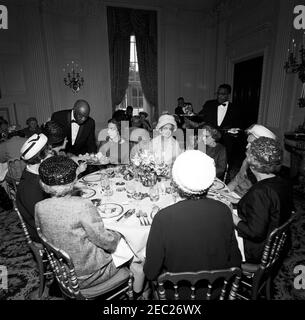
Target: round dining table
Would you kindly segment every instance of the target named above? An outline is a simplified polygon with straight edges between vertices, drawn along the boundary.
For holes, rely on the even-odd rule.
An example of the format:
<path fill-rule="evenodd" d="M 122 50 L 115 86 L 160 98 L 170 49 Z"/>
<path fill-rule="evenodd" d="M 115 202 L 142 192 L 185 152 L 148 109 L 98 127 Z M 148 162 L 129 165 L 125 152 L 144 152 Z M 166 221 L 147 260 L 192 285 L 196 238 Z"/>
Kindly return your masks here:
<path fill-rule="evenodd" d="M 143 262 L 145 260 L 146 246 L 151 224 L 156 213 L 162 209 L 179 201 L 183 201 L 175 191 L 170 179 L 161 178 L 154 187 L 146 187 L 137 179 L 132 179 L 123 175 L 123 171 L 121 166 L 117 166 L 97 171 L 87 175 L 78 180 L 76 187 L 82 197 L 91 200 L 97 208 L 106 228 L 112 230 L 119 232 L 122 236 L 122 240 L 113 254 L 113 260 L 117 267 L 134 257 L 134 260 Z M 227 204 L 235 214 L 232 204 L 238 202 L 239 198 L 237 194 L 231 192 L 225 184 L 220 180 L 216 178 L 208 193 L 208 197 L 221 201 Z M 235 232 L 239 248 L 244 259 L 243 239 Z"/>

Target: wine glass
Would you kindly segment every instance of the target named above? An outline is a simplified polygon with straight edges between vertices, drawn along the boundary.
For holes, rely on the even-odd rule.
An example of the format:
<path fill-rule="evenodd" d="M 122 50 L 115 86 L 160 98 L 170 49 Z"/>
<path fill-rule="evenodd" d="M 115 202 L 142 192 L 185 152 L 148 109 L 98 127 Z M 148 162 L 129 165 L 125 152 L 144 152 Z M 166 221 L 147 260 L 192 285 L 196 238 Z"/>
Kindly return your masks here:
<path fill-rule="evenodd" d="M 126 183 L 126 187 L 127 197 L 130 199 L 132 199 L 136 191 L 136 189 L 134 183 L 131 181 L 127 181 Z"/>
<path fill-rule="evenodd" d="M 153 185 L 155 186 L 151 186 L 149 190 L 149 194 L 151 201 L 156 202 L 159 200 L 159 190 L 157 185 Z"/>

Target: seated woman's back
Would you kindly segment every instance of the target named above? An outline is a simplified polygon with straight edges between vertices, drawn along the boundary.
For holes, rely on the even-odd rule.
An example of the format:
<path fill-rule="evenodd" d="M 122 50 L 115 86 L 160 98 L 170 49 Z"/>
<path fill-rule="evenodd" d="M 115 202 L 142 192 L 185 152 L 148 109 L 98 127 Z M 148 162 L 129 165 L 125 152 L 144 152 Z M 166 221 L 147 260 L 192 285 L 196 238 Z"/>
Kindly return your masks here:
<path fill-rule="evenodd" d="M 286 180 L 277 176 L 260 181 L 251 187 L 247 194 L 242 198 L 238 204 L 238 214 L 245 222 L 239 223 L 237 227 L 240 236 L 244 238 L 245 246 L 245 254 L 247 262 L 255 263 L 259 263 L 261 259 L 265 244 L 269 234 L 284 223 L 290 218 L 293 207 L 292 185 Z"/>

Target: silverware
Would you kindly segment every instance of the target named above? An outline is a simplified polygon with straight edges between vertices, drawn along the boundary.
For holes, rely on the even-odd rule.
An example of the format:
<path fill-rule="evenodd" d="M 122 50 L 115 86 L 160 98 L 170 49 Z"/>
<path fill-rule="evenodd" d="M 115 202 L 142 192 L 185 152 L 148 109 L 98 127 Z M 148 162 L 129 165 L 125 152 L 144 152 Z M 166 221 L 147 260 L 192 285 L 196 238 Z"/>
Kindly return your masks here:
<path fill-rule="evenodd" d="M 116 221 L 120 221 L 123 217 L 127 218 L 131 216 L 133 213 L 134 215 L 135 209 L 130 209 L 126 211 L 123 215 L 119 217 Z"/>
<path fill-rule="evenodd" d="M 146 225 L 151 225 L 150 221 L 149 220 L 148 216 L 146 212 L 144 212 L 143 215 L 144 223 L 146 220 Z"/>
<path fill-rule="evenodd" d="M 139 220 L 141 225 L 143 225 L 143 223 L 141 219 L 140 212 L 138 212 L 140 211 L 136 212 L 136 216 Z"/>

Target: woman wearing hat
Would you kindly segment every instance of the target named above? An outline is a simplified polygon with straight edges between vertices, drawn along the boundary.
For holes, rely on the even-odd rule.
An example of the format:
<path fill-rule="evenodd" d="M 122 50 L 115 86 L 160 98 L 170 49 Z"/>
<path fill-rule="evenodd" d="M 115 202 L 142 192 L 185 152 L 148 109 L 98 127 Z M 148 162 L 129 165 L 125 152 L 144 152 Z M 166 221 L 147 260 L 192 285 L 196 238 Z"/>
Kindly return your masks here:
<path fill-rule="evenodd" d="M 248 161 L 247 163 L 247 158 L 245 158 L 239 171 L 234 178 L 228 185 L 228 188 L 232 191 L 236 192 L 237 194 L 241 196 L 245 195 L 252 186 L 256 181 L 255 177 L 249 168 Z M 261 137 L 267 137 L 276 140 L 276 135 L 268 129 L 262 125 L 254 124 L 247 129 L 246 132 L 248 134 L 247 141 L 248 143 L 246 147 L 248 149 L 253 141 Z"/>
<path fill-rule="evenodd" d="M 121 137 L 121 123 L 116 121 L 115 119 L 110 119 L 108 122 L 107 136 L 107 141 L 100 147 L 99 152 L 102 152 L 103 155 L 109 158 L 109 162 L 112 164 L 129 164 L 129 143 Z"/>
<path fill-rule="evenodd" d="M 174 163 L 172 170 L 172 176 L 182 201 L 165 208 L 158 212 L 154 218 L 148 239 L 146 250 L 146 259 L 144 270 L 146 277 L 150 280 L 156 280 L 159 275 L 164 272 L 193 272 L 204 270 L 221 269 L 241 265 L 241 256 L 234 233 L 234 227 L 231 212 L 228 206 L 221 202 L 206 197 L 208 191 L 213 183 L 216 176 L 214 160 L 199 150 L 189 150 L 181 154 Z"/>
<path fill-rule="evenodd" d="M 279 143 L 273 139 L 265 137 L 261 137 L 252 142 L 247 151 L 247 161 L 251 170 L 255 176 L 258 182 L 254 184 L 242 199 L 238 202 L 238 217 L 233 213 L 233 219 L 240 236 L 244 238 L 245 256 L 248 263 L 259 263 L 262 257 L 263 249 L 267 238 L 270 233 L 289 219 L 293 205 L 291 183 L 276 175 L 281 166 L 282 160 L 282 151 Z"/>
<path fill-rule="evenodd" d="M 162 114 L 159 119 L 156 128 L 158 131 L 159 135 L 153 138 L 150 144 L 150 148 L 153 153 L 158 161 L 163 162 L 167 164 L 172 164 L 181 152 L 178 141 L 173 138 L 173 132 L 177 130 L 177 124 L 173 116 L 168 114 Z"/>
<path fill-rule="evenodd" d="M 51 195 L 51 198 L 42 201 L 36 204 L 35 209 L 35 214 L 36 226 L 39 227 L 43 235 L 55 246 L 67 252 L 73 260 L 80 285 L 81 288 L 86 288 L 104 282 L 113 276 L 118 270 L 115 266 L 112 259 L 111 253 L 115 251 L 120 238 L 119 234 L 113 231 L 106 230 L 96 207 L 89 200 L 79 197 L 71 195 L 76 179 L 77 164 L 72 160 L 63 156 L 54 156 L 45 160 L 41 165 L 39 169 L 40 181 L 42 187 L 45 192 Z"/>
<path fill-rule="evenodd" d="M 26 224 L 32 240 L 36 242 L 40 242 L 36 229 L 35 224 L 34 212 L 35 204 L 40 201 L 45 199 L 47 195 L 41 188 L 39 182 L 39 174 L 38 172 L 40 164 L 49 156 L 48 143 L 47 145 L 48 139 L 44 134 L 34 134 L 25 142 L 20 151 L 20 157 L 25 162 L 26 166 L 23 172 L 17 189 L 16 202 L 18 208 Z"/>

